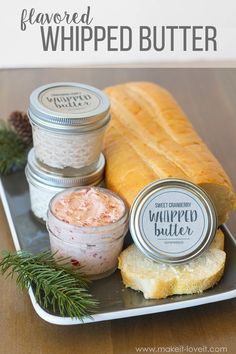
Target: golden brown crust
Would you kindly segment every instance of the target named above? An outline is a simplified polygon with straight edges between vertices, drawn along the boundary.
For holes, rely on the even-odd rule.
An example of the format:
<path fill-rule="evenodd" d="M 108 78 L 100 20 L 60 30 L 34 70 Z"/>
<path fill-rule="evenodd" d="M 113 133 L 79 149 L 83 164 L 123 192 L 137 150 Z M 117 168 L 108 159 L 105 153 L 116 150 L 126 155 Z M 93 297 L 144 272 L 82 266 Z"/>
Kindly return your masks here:
<path fill-rule="evenodd" d="M 108 187 L 121 195 L 130 206 L 138 192 L 147 184 L 157 179 L 171 177 L 177 177 L 190 180 L 206 189 L 214 199 L 221 224 L 225 221 L 228 211 L 236 207 L 236 198 L 230 181 L 222 167 L 199 137 L 183 112 L 169 93 L 155 84 L 144 82 L 129 83 L 108 88 L 105 90 L 111 101 L 112 120 L 105 139 L 105 152 L 107 164 L 106 171 L 106 182 Z"/>
<path fill-rule="evenodd" d="M 221 229 L 218 229 L 214 238 L 210 246 L 210 248 L 216 248 L 223 251 L 224 249 L 224 240 L 225 238 L 224 234 Z"/>

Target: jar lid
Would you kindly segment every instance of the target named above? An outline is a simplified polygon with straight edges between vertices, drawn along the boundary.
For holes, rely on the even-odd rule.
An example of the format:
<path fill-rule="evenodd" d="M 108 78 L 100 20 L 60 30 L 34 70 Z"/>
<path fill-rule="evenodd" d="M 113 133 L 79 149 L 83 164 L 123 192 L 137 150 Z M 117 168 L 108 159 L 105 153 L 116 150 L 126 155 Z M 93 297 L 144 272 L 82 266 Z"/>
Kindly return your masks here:
<path fill-rule="evenodd" d="M 107 124 L 110 119 L 110 115 L 109 111 L 110 107 L 110 103 L 108 97 L 100 90 L 91 86 L 78 83 L 68 82 L 59 82 L 42 86 L 33 91 L 30 97 L 30 104 L 28 112 L 30 120 L 35 124 L 45 128 L 67 132 L 83 132 L 101 128 Z"/>
<path fill-rule="evenodd" d="M 132 205 L 130 213 L 130 232 L 135 243 L 142 253 L 154 261 L 158 261 L 170 264 L 177 264 L 187 262 L 201 255 L 208 247 L 212 241 L 216 232 L 217 226 L 217 215 L 213 203 L 205 191 L 194 184 L 188 181 L 180 179 L 170 178 L 156 181 L 145 187 L 137 196 Z"/>
<path fill-rule="evenodd" d="M 53 187 L 66 188 L 81 186 L 86 186 L 95 185 L 102 181 L 104 176 L 105 164 L 105 158 L 103 154 L 101 154 L 97 163 L 93 171 L 86 174 L 82 174 L 77 176 L 65 176 L 61 173 L 53 173 L 40 165 L 37 161 L 35 155 L 33 147 L 28 154 L 28 162 L 25 170 L 26 176 L 30 182 L 41 186 L 44 185 Z"/>

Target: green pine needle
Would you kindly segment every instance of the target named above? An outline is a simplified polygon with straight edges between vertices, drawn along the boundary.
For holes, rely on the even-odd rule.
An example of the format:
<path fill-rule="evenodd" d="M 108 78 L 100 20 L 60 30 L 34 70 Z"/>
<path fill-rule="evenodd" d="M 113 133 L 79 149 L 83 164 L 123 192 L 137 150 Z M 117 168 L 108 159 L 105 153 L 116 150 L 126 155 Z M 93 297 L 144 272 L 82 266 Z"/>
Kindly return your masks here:
<path fill-rule="evenodd" d="M 83 320 L 83 316 L 91 316 L 97 309 L 98 303 L 88 291 L 88 284 L 89 282 L 79 268 L 72 268 L 68 262 L 68 258 L 57 257 L 57 260 L 54 259 L 55 254 L 53 254 L 49 251 L 42 252 L 36 255 L 30 253 L 25 251 L 21 251 L 16 253 L 10 253 L 6 251 L 2 253 L 2 259 L 0 262 L 0 272 L 8 277 L 12 277 L 16 272 L 16 284 L 23 290 L 28 290 L 31 284 L 33 288 L 35 296 L 37 302 L 46 309 L 58 313 L 62 316 L 68 316 L 72 318 L 76 318 Z"/>
<path fill-rule="evenodd" d="M 25 144 L 22 141 L 13 130 L 11 130 L 8 126 L 3 123 L 0 123 L 0 174 L 6 174 L 13 171 L 20 169 L 26 164 L 27 157 L 27 153 L 30 148 Z"/>

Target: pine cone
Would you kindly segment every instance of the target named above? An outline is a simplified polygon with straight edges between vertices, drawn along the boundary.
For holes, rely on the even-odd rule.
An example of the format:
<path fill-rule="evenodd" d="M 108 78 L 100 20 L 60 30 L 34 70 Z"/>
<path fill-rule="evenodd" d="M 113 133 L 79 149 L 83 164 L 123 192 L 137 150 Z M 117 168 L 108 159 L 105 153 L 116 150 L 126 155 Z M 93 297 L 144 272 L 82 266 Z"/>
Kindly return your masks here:
<path fill-rule="evenodd" d="M 32 144 L 32 128 L 29 121 L 27 114 L 23 112 L 17 111 L 13 111 L 15 112 L 12 112 L 9 118 L 9 121 L 13 127 L 16 132 L 18 136 L 24 143 L 28 145 Z"/>

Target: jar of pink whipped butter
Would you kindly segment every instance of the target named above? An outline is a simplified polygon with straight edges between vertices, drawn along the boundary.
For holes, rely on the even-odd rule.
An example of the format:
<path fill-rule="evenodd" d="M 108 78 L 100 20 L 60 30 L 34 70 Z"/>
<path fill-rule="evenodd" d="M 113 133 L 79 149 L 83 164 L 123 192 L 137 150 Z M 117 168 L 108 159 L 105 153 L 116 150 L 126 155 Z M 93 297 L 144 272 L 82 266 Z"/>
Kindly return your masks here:
<path fill-rule="evenodd" d="M 50 243 L 52 252 L 57 252 L 55 256 L 70 257 L 72 266 L 81 266 L 82 271 L 92 279 L 98 279 L 106 277 L 115 271 L 117 266 L 118 257 L 122 249 L 124 238 L 128 230 L 128 210 L 123 200 L 114 193 L 106 189 L 98 187 L 81 187 L 79 188 L 74 188 L 61 192 L 54 196 L 49 205 L 47 225 L 49 233 Z"/>

